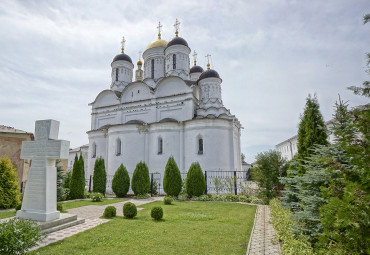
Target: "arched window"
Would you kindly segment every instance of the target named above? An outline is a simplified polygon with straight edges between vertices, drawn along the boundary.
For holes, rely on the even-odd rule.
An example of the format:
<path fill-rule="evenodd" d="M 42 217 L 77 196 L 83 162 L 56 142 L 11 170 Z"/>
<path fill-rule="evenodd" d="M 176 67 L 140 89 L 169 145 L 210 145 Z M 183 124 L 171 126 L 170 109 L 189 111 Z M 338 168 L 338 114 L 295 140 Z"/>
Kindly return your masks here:
<path fill-rule="evenodd" d="M 176 54 L 173 54 L 173 69 L 176 69 Z"/>
<path fill-rule="evenodd" d="M 116 67 L 116 81 L 118 81 L 119 71 L 118 67 L 117 69 Z"/>
<path fill-rule="evenodd" d="M 200 137 L 198 139 L 198 154 L 201 155 L 203 154 L 203 139 L 204 138 Z"/>
<path fill-rule="evenodd" d="M 155 79 L 154 78 L 154 62 L 155 62 L 153 58 L 151 61 L 151 78 Z"/>
<path fill-rule="evenodd" d="M 96 151 L 97 147 L 95 143 L 93 143 L 92 148 L 92 158 L 96 158 Z"/>
<path fill-rule="evenodd" d="M 163 140 L 160 136 L 158 139 L 158 154 L 162 154 L 163 152 Z"/>
<path fill-rule="evenodd" d="M 116 141 L 116 156 L 122 155 L 121 154 L 121 140 L 118 138 Z"/>

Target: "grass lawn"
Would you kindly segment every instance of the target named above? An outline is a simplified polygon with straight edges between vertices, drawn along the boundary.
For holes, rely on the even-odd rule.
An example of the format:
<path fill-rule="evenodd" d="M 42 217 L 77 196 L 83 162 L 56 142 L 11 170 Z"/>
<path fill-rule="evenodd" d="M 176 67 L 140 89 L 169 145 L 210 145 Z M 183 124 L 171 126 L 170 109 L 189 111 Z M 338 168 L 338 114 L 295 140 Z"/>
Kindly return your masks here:
<path fill-rule="evenodd" d="M 10 211 L 2 212 L 0 214 L 0 219 L 12 217 L 16 215 L 16 211 L 14 210 Z"/>
<path fill-rule="evenodd" d="M 95 254 L 152 254 L 174 254 L 178 255 L 185 254 L 245 254 L 253 224 L 256 206 L 233 203 L 211 202 L 176 202 L 172 205 L 165 205 L 161 202 L 154 202 L 140 206 L 146 209 L 139 211 L 136 219 L 126 219 L 122 217 L 116 217 L 108 222 L 86 231 L 34 251 L 28 254 Z M 161 205 L 164 210 L 164 220 L 156 222 L 151 219 L 150 214 L 151 207 Z"/>
<path fill-rule="evenodd" d="M 104 199 L 100 202 L 94 202 L 91 200 L 70 201 L 62 202 L 64 210 L 72 209 L 75 208 L 90 205 L 104 205 L 116 203 L 121 202 L 128 200 L 129 199 L 123 198 L 118 198 L 116 199 Z"/>

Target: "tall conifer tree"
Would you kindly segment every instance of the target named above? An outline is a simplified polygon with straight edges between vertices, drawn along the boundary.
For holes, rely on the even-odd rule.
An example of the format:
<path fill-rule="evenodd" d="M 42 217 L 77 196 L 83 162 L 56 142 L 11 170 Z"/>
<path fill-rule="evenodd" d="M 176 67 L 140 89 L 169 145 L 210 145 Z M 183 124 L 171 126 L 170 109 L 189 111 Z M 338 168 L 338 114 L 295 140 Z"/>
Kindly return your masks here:
<path fill-rule="evenodd" d="M 103 158 L 102 157 L 98 157 L 100 158 L 96 159 L 94 167 L 93 184 L 93 192 L 97 192 L 101 193 L 105 195 L 106 187 L 106 176 L 105 163 Z"/>

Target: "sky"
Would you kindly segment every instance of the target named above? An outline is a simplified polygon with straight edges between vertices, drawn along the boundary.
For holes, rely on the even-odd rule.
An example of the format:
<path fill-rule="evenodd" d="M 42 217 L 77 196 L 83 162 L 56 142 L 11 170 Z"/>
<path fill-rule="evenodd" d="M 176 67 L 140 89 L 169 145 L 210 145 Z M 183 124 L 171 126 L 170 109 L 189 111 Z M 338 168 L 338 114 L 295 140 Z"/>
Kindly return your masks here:
<path fill-rule="evenodd" d="M 140 51 L 144 51 L 148 44 L 156 38 L 158 21 L 163 25 L 162 38 L 168 41 L 174 37 L 174 25 L 176 18 L 181 22 L 179 35 L 187 41 L 190 48 L 198 53 L 198 64 L 206 68 L 205 54 L 211 54 L 211 68 L 216 70 L 222 79 L 222 97 L 224 104 L 239 120 L 243 127 L 241 138 L 241 150 L 246 156 L 247 162 L 253 162 L 257 153 L 272 149 L 279 143 L 296 134 L 300 115 L 303 111 L 307 95 L 316 93 L 325 120 L 330 120 L 339 94 L 352 107 L 370 102 L 366 99 L 355 95 L 345 88 L 354 85 L 360 85 L 368 78 L 365 54 L 370 51 L 370 24 L 363 25 L 363 16 L 370 11 L 370 0 L 291 0 L 268 0 L 264 1 L 246 0 L 221 1 L 199 0 L 176 1 L 168 0 L 144 1 L 109 1 L 85 0 L 21 1 L 1 0 L 0 5 L 0 124 L 34 133 L 34 121 L 42 119 L 54 119 L 60 121 L 59 138 L 70 141 L 73 148 L 89 143 L 86 131 L 90 130 L 91 108 L 88 104 L 93 101 L 100 91 L 110 88 L 111 63 L 115 55 L 120 54 L 120 42 L 123 35 L 126 40 L 125 52 L 136 62 Z"/>

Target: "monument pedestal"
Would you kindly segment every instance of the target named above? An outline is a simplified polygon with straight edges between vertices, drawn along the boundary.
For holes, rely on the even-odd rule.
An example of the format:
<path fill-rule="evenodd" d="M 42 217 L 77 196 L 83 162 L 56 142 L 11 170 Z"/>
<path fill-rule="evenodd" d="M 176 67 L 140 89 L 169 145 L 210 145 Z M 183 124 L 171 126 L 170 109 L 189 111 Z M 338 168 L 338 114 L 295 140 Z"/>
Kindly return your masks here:
<path fill-rule="evenodd" d="M 60 218 L 60 212 L 58 211 L 46 213 L 47 212 L 38 211 L 22 210 L 18 210 L 16 214 L 17 217 L 19 218 L 26 219 L 30 219 L 41 222 L 51 221 Z"/>

